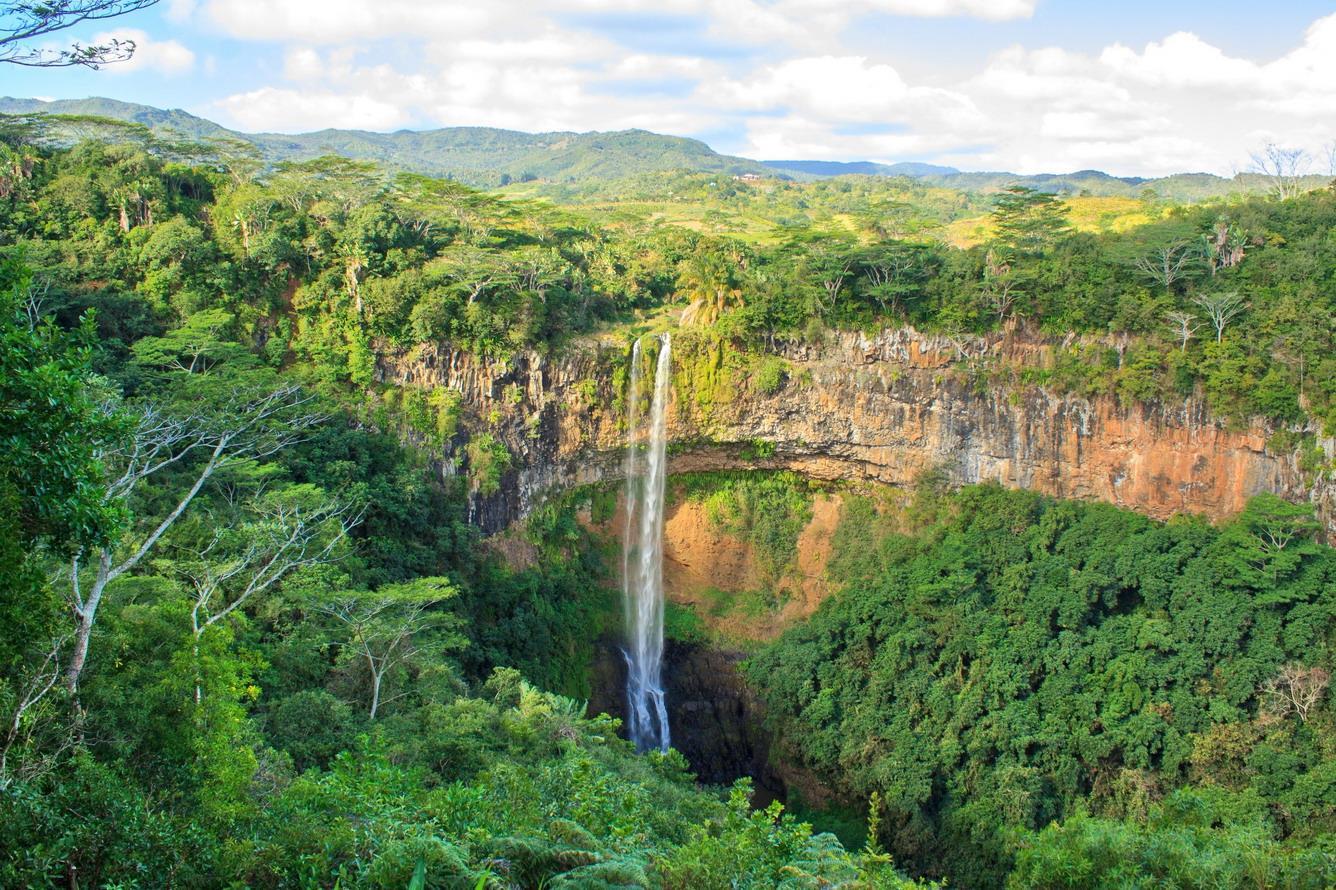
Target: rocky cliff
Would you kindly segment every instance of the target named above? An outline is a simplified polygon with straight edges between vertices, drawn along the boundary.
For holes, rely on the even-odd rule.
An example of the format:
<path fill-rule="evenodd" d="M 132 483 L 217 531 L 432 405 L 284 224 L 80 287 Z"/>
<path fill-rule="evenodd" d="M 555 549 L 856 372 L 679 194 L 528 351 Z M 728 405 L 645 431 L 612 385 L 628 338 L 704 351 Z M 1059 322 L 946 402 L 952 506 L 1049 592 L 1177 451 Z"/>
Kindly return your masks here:
<path fill-rule="evenodd" d="M 846 333 L 827 336 L 824 342 L 783 344 L 769 357 L 749 357 L 698 334 L 674 335 L 674 393 L 670 409 L 670 473 L 741 468 L 789 469 L 821 479 L 902 485 L 933 469 L 962 484 L 991 480 L 1069 498 L 1099 499 L 1159 517 L 1187 511 L 1219 519 L 1240 510 L 1249 496 L 1264 490 L 1316 505 L 1329 533 L 1336 532 L 1336 482 L 1303 472 L 1297 453 L 1275 453 L 1266 445 L 1272 431 L 1259 424 L 1239 429 L 1211 416 L 1199 398 L 1124 406 L 1112 397 L 1083 398 L 1030 387 L 992 385 L 979 369 L 1041 367 L 1052 360 L 1053 344 L 1010 334 L 961 340 L 900 329 L 873 335 Z M 460 393 L 460 434 L 441 466 L 454 473 L 468 433 L 488 430 L 507 445 L 513 461 L 497 492 L 473 495 L 474 519 L 489 532 L 522 517 L 549 491 L 619 477 L 624 446 L 623 420 L 628 346 L 605 341 L 582 344 L 554 358 L 527 351 L 505 360 L 482 359 L 438 345 L 381 355 L 380 379 L 405 386 L 448 387 Z M 1319 439 L 1329 458 L 1336 453 L 1336 441 Z"/>
<path fill-rule="evenodd" d="M 673 747 L 685 755 L 699 781 L 710 784 L 729 784 L 740 776 L 752 776 L 757 794 L 752 803 L 763 806 L 773 799 L 786 799 L 788 787 L 795 785 L 807 792 L 811 801 L 829 795 L 814 778 L 793 767 L 774 764 L 771 757 L 772 740 L 764 724 L 764 708 L 737 668 L 743 654 L 704 645 L 671 640 L 666 643 L 664 679 Z M 606 713 L 625 720 L 625 660 L 614 641 L 602 641 L 591 669 L 593 693 L 587 704 L 590 713 Z"/>

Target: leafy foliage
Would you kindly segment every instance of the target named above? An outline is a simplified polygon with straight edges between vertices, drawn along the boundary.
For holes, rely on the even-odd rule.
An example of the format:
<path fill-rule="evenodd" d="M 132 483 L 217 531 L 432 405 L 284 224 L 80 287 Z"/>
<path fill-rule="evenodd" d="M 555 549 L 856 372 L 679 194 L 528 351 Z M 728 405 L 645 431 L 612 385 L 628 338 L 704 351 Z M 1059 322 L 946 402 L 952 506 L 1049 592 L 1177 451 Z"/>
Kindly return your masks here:
<path fill-rule="evenodd" d="M 1336 551 L 1314 545 L 1307 511 L 1260 497 L 1235 521 L 1218 530 L 1189 519 L 1162 525 L 1110 506 L 1061 502 L 987 486 L 947 495 L 925 487 L 913 509 L 910 535 L 887 530 L 870 546 L 871 522 L 854 526 L 833 562 L 846 587 L 815 616 L 754 657 L 748 667 L 789 750 L 850 796 L 880 795 L 888 810 L 882 836 L 906 862 L 966 886 L 994 886 L 1010 870 L 1014 836 L 1092 809 L 1104 817 L 1144 819 L 1158 798 L 1194 780 L 1215 788 L 1230 814 L 1204 820 L 1201 833 L 1221 823 L 1301 846 L 1329 834 L 1336 811 L 1309 792 L 1332 768 L 1336 751 L 1319 737 L 1334 718 L 1313 686 L 1307 721 L 1263 708 L 1264 691 L 1294 679 L 1289 662 L 1326 668 L 1336 612 Z M 1061 845 L 1106 844 L 1094 832 L 1125 832 L 1116 843 L 1146 844 L 1146 868 L 1171 837 L 1158 829 L 1077 822 L 1040 833 L 1023 875 L 1042 875 Z M 1184 838 L 1180 877 L 1234 842 L 1224 837 Z M 1276 846 L 1277 863 L 1291 855 Z"/>

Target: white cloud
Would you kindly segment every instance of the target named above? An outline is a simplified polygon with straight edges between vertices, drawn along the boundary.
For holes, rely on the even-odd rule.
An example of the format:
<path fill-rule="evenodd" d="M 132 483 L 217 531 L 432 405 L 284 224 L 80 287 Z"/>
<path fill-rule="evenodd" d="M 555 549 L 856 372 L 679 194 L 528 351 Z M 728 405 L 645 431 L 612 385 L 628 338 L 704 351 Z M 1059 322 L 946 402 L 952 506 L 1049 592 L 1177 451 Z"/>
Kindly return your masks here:
<path fill-rule="evenodd" d="M 501 39 L 477 39 L 434 41 L 429 49 L 430 58 L 468 60 L 499 64 L 531 63 L 546 64 L 583 64 L 618 57 L 620 53 L 617 46 L 609 41 L 581 33 L 565 33 L 554 29 L 530 36 Z"/>
<path fill-rule="evenodd" d="M 134 53 L 129 60 L 106 66 L 105 70 L 114 73 L 127 73 L 150 70 L 165 74 L 179 74 L 194 68 L 196 54 L 176 40 L 157 40 L 144 31 L 136 29 L 118 29 L 95 34 L 88 43 L 92 45 L 107 45 L 114 40 L 133 41 L 135 45 Z"/>
<path fill-rule="evenodd" d="M 284 76 L 287 80 L 302 82 L 319 80 L 324 74 L 325 68 L 324 62 L 318 51 L 309 47 L 290 47 L 284 55 Z"/>
<path fill-rule="evenodd" d="M 727 81 L 709 89 L 724 103 L 737 108 L 760 111 L 790 106 L 812 116 L 834 120 L 886 112 L 904 99 L 910 89 L 891 65 L 869 63 L 866 58 L 855 56 L 822 56 L 795 59 L 764 68 L 743 79 Z"/>
<path fill-rule="evenodd" d="M 1123 77 L 1151 85 L 1173 87 L 1221 87 L 1244 88 L 1257 81 L 1259 66 L 1254 63 L 1226 56 L 1222 51 L 1189 32 L 1178 32 L 1161 41 L 1148 44 L 1140 54 L 1120 44 L 1115 44 L 1105 49 L 1100 57 L 1102 63 Z"/>
<path fill-rule="evenodd" d="M 168 0 L 166 13 L 166 17 L 171 21 L 179 23 L 188 21 L 194 13 L 197 5 L 196 0 Z"/>
<path fill-rule="evenodd" d="M 955 17 L 969 17 L 997 21 L 1032 17 L 1038 0 L 787 0 L 782 6 L 796 10 L 842 9 L 848 13 L 863 12 L 877 12 L 894 15 L 932 18 Z"/>
<path fill-rule="evenodd" d="M 1016 46 L 995 55 L 984 70 L 962 87 L 989 113 L 994 145 L 979 157 L 1020 171 L 1059 170 L 1070 164 L 1146 175 L 1203 169 L 1226 174 L 1247 166 L 1249 152 L 1268 139 L 1316 150 L 1336 135 L 1336 15 L 1314 22 L 1297 48 L 1271 61 L 1234 57 L 1189 32 L 1176 32 L 1136 50 L 1117 42 L 1090 56 L 1054 47 L 1031 50 Z"/>
<path fill-rule="evenodd" d="M 787 111 L 801 115 L 804 119 L 840 124 L 885 125 L 909 122 L 941 125 L 954 132 L 982 124 L 984 119 L 970 98 L 961 93 L 944 89 L 909 85 L 894 67 L 859 56 L 821 56 L 795 59 L 761 69 L 744 78 L 705 85 L 699 93 L 728 109 L 760 111 Z"/>
<path fill-rule="evenodd" d="M 661 55 L 637 53 L 625 56 L 608 66 L 602 73 L 603 77 L 613 81 L 655 80 L 673 78 L 700 80 L 709 77 L 723 77 L 723 72 L 720 65 L 698 57 Z"/>
<path fill-rule="evenodd" d="M 1316 21 L 1307 29 L 1303 43 L 1290 52 L 1268 63 L 1233 57 L 1189 32 L 1178 32 L 1161 41 L 1148 44 L 1140 53 L 1120 44 L 1111 45 L 1101 54 L 1100 61 L 1122 79 L 1175 89 L 1213 91 L 1225 100 L 1248 100 L 1264 102 L 1267 107 L 1297 115 L 1336 113 L 1336 13 Z"/>
<path fill-rule="evenodd" d="M 506 33 L 569 14 L 598 13 L 690 16 L 699 19 L 712 36 L 757 43 L 784 42 L 809 45 L 816 39 L 833 37 L 857 17 L 874 13 L 912 17 L 965 17 L 996 21 L 1027 18 L 1035 12 L 1037 0 L 780 0 L 774 3 L 763 0 L 492 0 L 468 2 L 461 0 L 254 0 L 205 0 L 207 17 L 230 35 L 244 38 L 324 44 L 397 37 L 451 39 L 475 35 Z M 191 11 L 196 0 L 172 0 L 174 15 L 178 8 Z"/>
<path fill-rule="evenodd" d="M 1013 46 L 994 56 L 984 71 L 968 83 L 974 89 L 1012 99 L 1030 101 L 1043 101 L 1064 109 L 1080 108 L 1125 109 L 1133 104 L 1132 95 L 1127 89 L 1113 82 L 1091 59 L 1056 47 L 1028 50 L 1019 46 Z"/>
<path fill-rule="evenodd" d="M 246 131 L 255 132 L 265 131 L 292 132 L 310 131 L 332 126 L 354 129 L 387 130 L 408 123 L 404 113 L 396 106 L 367 95 L 303 91 L 265 87 L 254 91 L 233 95 L 214 104 L 225 120 Z"/>
<path fill-rule="evenodd" d="M 289 132 L 325 127 L 391 128 L 422 120 L 438 126 L 491 126 L 529 131 L 645 128 L 678 133 L 698 132 L 716 122 L 690 109 L 647 107 L 633 97 L 600 94 L 599 85 L 619 81 L 586 66 L 550 61 L 540 51 L 532 61 L 493 61 L 486 50 L 466 46 L 458 58 L 437 59 L 417 72 L 403 72 L 388 64 L 357 65 L 358 52 L 347 47 L 320 51 L 305 46 L 289 49 L 284 60 L 285 77 L 303 89 L 265 89 L 226 98 L 218 107 L 242 129 L 265 129 Z M 314 101 L 304 108 L 298 99 L 313 89 Z"/>
<path fill-rule="evenodd" d="M 1172 130 L 1172 123 L 1168 118 L 1131 116 L 1122 118 L 1113 117 L 1092 111 L 1053 111 L 1043 113 L 1037 132 L 1038 136 L 1057 140 L 1104 141 L 1164 133 Z"/>

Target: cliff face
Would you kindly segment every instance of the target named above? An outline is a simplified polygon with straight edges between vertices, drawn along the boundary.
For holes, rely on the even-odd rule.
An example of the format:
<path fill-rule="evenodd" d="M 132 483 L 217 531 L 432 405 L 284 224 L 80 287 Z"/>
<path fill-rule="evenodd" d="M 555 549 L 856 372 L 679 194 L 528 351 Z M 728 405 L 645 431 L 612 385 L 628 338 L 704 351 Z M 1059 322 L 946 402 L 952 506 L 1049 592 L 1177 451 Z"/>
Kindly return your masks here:
<path fill-rule="evenodd" d="M 673 640 L 666 641 L 664 679 L 673 747 L 684 754 L 700 782 L 725 786 L 741 776 L 752 776 L 758 794 L 752 804 L 762 806 L 774 799 L 785 799 L 787 788 L 795 783 L 818 799 L 829 793 L 812 777 L 795 768 L 773 764 L 770 755 L 772 741 L 764 725 L 764 708 L 737 668 L 743 653 Z M 609 640 L 599 646 L 592 669 L 593 689 L 588 704 L 589 713 L 606 713 L 625 720 L 625 660 L 616 644 Z"/>
<path fill-rule="evenodd" d="M 894 329 L 877 335 L 833 334 L 824 344 L 789 344 L 778 351 L 786 370 L 777 386 L 773 366 L 764 392 L 756 373 L 722 345 L 687 336 L 674 341 L 674 386 L 669 418 L 671 473 L 744 468 L 790 469 L 813 477 L 899 485 L 912 483 L 924 471 L 939 470 L 957 484 L 991 481 L 1065 497 L 1107 501 L 1157 517 L 1188 511 L 1219 519 L 1241 510 L 1247 498 L 1264 490 L 1316 505 L 1329 533 L 1336 532 L 1336 482 L 1306 479 L 1295 454 L 1268 451 L 1266 428 L 1232 429 L 1208 414 L 1200 400 L 1122 407 L 1115 399 L 1055 395 L 1038 388 L 996 388 L 979 385 L 968 369 L 997 364 L 1040 367 L 1050 358 L 1050 345 L 1001 336 L 963 340 Z M 496 531 L 524 515 L 549 491 L 619 477 L 625 442 L 622 422 L 627 348 L 592 343 L 555 359 L 524 352 L 508 360 L 484 360 L 445 348 L 421 347 L 412 353 L 381 356 L 381 379 L 407 386 L 450 387 L 461 394 L 461 430 L 491 430 L 510 450 L 513 464 L 496 494 L 473 496 L 474 518 L 485 530 Z M 1336 442 L 1322 441 L 1329 456 L 1336 452 Z M 457 464 L 443 454 L 447 473 Z"/>

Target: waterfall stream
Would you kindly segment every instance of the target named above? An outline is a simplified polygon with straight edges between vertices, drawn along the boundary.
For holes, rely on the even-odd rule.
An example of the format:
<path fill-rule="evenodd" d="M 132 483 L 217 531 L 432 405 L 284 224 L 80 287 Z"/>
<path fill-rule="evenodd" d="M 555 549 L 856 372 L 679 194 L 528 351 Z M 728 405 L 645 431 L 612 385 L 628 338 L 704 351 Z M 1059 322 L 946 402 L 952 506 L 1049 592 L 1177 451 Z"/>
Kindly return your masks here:
<path fill-rule="evenodd" d="M 627 643 L 624 653 L 627 663 L 628 735 L 640 750 L 658 749 L 666 752 L 670 742 L 662 679 L 664 603 L 662 577 L 662 549 L 663 515 L 666 474 L 666 405 L 670 383 L 671 341 L 667 333 L 658 339 L 659 349 L 655 369 L 646 444 L 642 444 L 641 375 L 641 341 L 634 343 L 628 396 L 627 447 L 625 466 L 626 488 L 626 518 L 623 541 L 623 587 Z"/>

